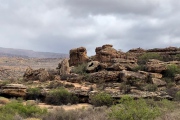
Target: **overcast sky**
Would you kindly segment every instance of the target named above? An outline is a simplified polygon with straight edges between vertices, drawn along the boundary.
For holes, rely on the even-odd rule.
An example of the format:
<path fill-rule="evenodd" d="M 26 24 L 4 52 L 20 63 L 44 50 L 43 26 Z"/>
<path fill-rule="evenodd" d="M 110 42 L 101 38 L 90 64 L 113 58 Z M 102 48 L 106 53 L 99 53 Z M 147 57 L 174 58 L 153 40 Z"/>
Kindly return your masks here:
<path fill-rule="evenodd" d="M 151 48 L 175 46 L 180 47 L 180 0 L 0 0 L 0 47 L 27 49 L 38 51 L 41 51 L 63 53 L 69 53 L 70 49 L 82 46 L 86 47 L 88 51 L 88 55 L 94 54 L 95 48 L 104 44 L 112 44 L 116 49 L 120 49 L 126 51 L 132 48 L 140 47 L 146 49 Z"/>

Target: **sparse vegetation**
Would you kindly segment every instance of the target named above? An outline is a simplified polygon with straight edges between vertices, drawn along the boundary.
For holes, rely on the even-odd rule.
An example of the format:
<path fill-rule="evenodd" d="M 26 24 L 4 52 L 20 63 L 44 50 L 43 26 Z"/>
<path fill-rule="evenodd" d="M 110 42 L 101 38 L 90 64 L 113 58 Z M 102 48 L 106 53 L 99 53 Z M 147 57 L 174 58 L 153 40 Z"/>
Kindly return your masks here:
<path fill-rule="evenodd" d="M 47 94 L 46 98 L 46 102 L 49 104 L 59 105 L 71 103 L 72 104 L 78 103 L 78 99 L 77 96 L 76 96 L 73 94 L 69 92 L 64 88 L 60 87 L 62 88 L 53 89 Z"/>
<path fill-rule="evenodd" d="M 62 108 L 59 108 L 55 109 L 51 112 L 45 116 L 44 115 L 43 120 L 108 120 L 107 109 L 107 107 L 103 106 L 104 107 L 93 108 L 83 109 L 79 109 L 66 111 Z"/>

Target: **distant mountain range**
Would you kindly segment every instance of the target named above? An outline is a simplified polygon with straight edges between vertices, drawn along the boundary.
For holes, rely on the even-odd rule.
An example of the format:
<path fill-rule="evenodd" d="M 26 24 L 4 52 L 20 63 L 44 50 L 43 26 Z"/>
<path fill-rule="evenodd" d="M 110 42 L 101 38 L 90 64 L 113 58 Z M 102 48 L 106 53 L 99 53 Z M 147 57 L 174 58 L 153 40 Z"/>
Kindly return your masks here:
<path fill-rule="evenodd" d="M 68 54 L 60 53 L 44 52 L 38 52 L 31 50 L 20 49 L 8 48 L 4 48 L 0 47 L 0 57 L 4 56 L 7 57 L 22 57 L 29 58 L 27 57 L 32 58 L 68 58 L 69 56 Z"/>

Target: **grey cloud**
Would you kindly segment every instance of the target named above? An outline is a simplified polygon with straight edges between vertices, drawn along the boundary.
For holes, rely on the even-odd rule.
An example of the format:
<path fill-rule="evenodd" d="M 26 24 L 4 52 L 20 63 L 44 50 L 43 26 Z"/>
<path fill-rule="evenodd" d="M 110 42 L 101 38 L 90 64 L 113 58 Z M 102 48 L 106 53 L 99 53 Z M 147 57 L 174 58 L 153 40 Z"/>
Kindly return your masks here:
<path fill-rule="evenodd" d="M 132 48 L 141 47 L 146 49 L 156 47 L 180 46 L 180 26 L 179 28 L 180 20 L 180 3 L 175 0 L 104 0 L 52 0 L 31 0 L 27 1 L 23 0 L 0 0 L 0 47 L 8 47 L 28 49 L 43 51 L 67 53 L 72 48 L 83 46 L 87 48 L 89 56 L 93 54 L 96 47 L 105 44 L 113 44 L 116 49 L 121 49 L 126 51 Z"/>
<path fill-rule="evenodd" d="M 69 8 L 73 14 L 96 14 L 94 15 L 101 14 L 137 14 L 143 14 L 143 15 L 152 13 L 159 5 L 159 2 L 156 0 L 148 0 L 150 1 L 144 0 L 64 0 L 64 2 Z"/>

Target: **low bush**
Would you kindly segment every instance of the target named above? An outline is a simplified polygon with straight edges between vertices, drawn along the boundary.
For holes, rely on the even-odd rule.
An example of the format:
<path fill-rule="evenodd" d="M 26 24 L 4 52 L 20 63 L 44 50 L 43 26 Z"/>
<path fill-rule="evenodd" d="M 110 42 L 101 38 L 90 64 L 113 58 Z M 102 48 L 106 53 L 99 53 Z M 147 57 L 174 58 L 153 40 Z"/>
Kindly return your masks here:
<path fill-rule="evenodd" d="M 84 63 L 80 64 L 72 69 L 72 72 L 78 74 L 82 75 L 86 75 L 87 74 L 86 71 L 87 63 Z"/>
<path fill-rule="evenodd" d="M 128 96 L 124 96 L 126 97 L 121 98 L 120 102 L 121 103 L 116 105 L 111 108 L 111 112 L 109 112 L 109 117 L 114 120 L 114 119 L 117 120 L 152 120 L 158 116 L 159 114 L 160 116 L 160 112 L 158 108 L 158 107 L 155 106 L 153 107 L 147 104 L 145 100 L 144 99 L 134 100 L 132 100 L 134 99 Z"/>
<path fill-rule="evenodd" d="M 95 106 L 105 106 L 103 105 L 108 106 L 114 105 L 113 104 L 113 99 L 110 94 L 104 93 L 106 92 L 101 92 L 103 93 L 99 93 L 95 95 L 94 95 L 89 99 L 91 99 L 91 103 Z"/>
<path fill-rule="evenodd" d="M 37 87 L 33 88 L 28 88 L 27 91 L 28 95 L 27 93 L 28 99 L 38 99 L 41 94 L 41 89 Z"/>
<path fill-rule="evenodd" d="M 45 101 L 49 104 L 59 105 L 71 103 L 72 104 L 78 103 L 78 97 L 73 94 L 69 92 L 64 88 L 61 87 L 61 88 L 54 89 L 49 92 L 46 97 Z"/>

